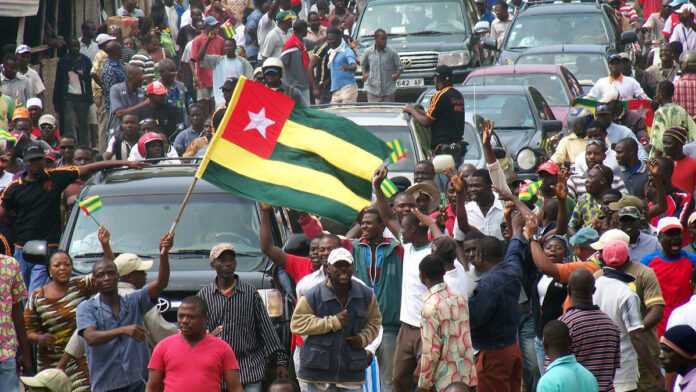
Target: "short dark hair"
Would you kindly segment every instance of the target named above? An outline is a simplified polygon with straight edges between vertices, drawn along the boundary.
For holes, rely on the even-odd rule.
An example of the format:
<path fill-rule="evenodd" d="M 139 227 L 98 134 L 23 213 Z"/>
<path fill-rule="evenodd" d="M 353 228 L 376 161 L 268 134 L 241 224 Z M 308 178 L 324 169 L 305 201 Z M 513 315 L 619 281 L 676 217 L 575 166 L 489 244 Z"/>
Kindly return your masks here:
<path fill-rule="evenodd" d="M 197 307 L 201 313 L 206 319 L 208 316 L 208 307 L 205 301 L 201 297 L 193 295 L 194 296 L 188 296 L 183 299 L 181 303 L 183 305 L 189 305 Z"/>
<path fill-rule="evenodd" d="M 320 239 L 330 239 L 335 241 L 340 247 L 341 241 L 341 239 L 336 234 L 330 233 L 326 233 L 321 235 Z"/>
<path fill-rule="evenodd" d="M 477 177 L 482 178 L 487 185 L 492 185 L 492 182 L 489 171 L 486 169 L 481 168 L 474 171 L 471 176 L 473 177 Z"/>
<path fill-rule="evenodd" d="M 667 80 L 666 80 L 659 82 L 657 86 L 657 90 L 662 92 L 662 96 L 666 97 L 667 98 L 672 98 L 674 94 L 674 85 L 671 81 Z"/>
<path fill-rule="evenodd" d="M 378 211 L 377 208 L 371 206 L 364 209 L 363 209 L 359 217 L 359 221 L 361 221 L 363 216 L 367 214 L 371 214 L 376 216 L 379 223 L 383 223 L 381 216 Z"/>
<path fill-rule="evenodd" d="M 379 28 L 374 31 L 374 36 L 376 36 L 378 34 L 384 34 L 386 36 L 387 34 L 385 30 L 381 28 Z"/>
<path fill-rule="evenodd" d="M 564 322 L 555 319 L 546 323 L 543 329 L 543 340 L 545 344 L 561 352 L 566 352 L 570 349 L 571 340 L 568 327 Z"/>
<path fill-rule="evenodd" d="M 421 274 L 430 280 L 435 282 L 442 281 L 445 273 L 444 266 L 444 262 L 441 257 L 435 254 L 431 254 L 424 257 L 419 264 L 419 270 Z"/>
<path fill-rule="evenodd" d="M 614 176 L 612 170 L 608 167 L 602 164 L 598 164 L 594 166 L 590 169 L 591 170 L 598 170 L 600 175 L 606 180 L 607 184 L 611 186 L 613 179 Z M 589 169 L 588 172 L 589 173 Z"/>
<path fill-rule="evenodd" d="M 327 29 L 327 35 L 330 34 L 339 35 L 337 36 L 342 37 L 342 32 L 337 28 L 333 26 Z"/>
<path fill-rule="evenodd" d="M 191 103 L 188 107 L 188 111 L 189 115 L 190 113 L 193 108 L 198 108 L 196 109 L 202 110 L 202 104 L 199 102 L 193 102 L 195 103 Z"/>
<path fill-rule="evenodd" d="M 479 242 L 480 246 L 479 247 L 481 254 L 481 258 L 486 261 L 496 264 L 502 260 L 504 255 L 505 247 L 502 241 L 495 237 L 485 235 Z"/>
<path fill-rule="evenodd" d="M 638 152 L 638 143 L 635 138 L 628 137 L 620 140 L 619 140 L 617 144 L 621 144 L 626 145 L 629 149 L 630 147 L 630 151 L 634 153 L 634 154 Z"/>
<path fill-rule="evenodd" d="M 308 18 L 314 15 L 319 16 L 318 12 L 314 11 L 310 11 L 308 14 Z"/>
<path fill-rule="evenodd" d="M 7 54 L 3 56 L 2 61 L 3 64 L 9 62 L 15 62 L 16 64 L 17 60 L 18 60 L 16 55 L 12 53 L 7 53 Z"/>
<path fill-rule="evenodd" d="M 433 242 L 436 248 L 436 252 L 433 253 L 437 255 L 449 263 L 456 259 L 457 255 L 456 251 L 457 245 L 455 240 L 448 236 L 441 236 L 434 239 Z"/>

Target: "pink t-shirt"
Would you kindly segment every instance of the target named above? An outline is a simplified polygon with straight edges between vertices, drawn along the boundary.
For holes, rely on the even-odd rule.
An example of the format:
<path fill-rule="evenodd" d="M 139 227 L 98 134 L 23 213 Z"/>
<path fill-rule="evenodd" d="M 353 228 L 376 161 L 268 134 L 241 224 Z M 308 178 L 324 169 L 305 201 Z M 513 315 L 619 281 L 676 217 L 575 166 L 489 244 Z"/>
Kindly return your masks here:
<path fill-rule="evenodd" d="M 224 341 L 219 338 L 208 335 L 192 347 L 180 333 L 168 337 L 161 341 L 154 349 L 148 367 L 149 369 L 164 370 L 164 392 L 213 391 L 219 390 L 224 370 L 238 370 L 239 366 L 235 355 L 231 347 Z"/>

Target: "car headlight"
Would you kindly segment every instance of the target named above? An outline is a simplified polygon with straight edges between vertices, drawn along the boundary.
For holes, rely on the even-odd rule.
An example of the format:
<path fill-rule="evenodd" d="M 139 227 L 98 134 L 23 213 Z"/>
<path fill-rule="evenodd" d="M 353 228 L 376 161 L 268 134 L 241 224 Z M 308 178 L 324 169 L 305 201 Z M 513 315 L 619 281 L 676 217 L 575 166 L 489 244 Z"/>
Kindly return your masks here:
<path fill-rule="evenodd" d="M 516 158 L 516 162 L 519 169 L 525 171 L 529 171 L 533 169 L 537 164 L 538 159 L 536 153 L 530 148 L 524 148 L 519 151 Z"/>
<path fill-rule="evenodd" d="M 438 65 L 446 65 L 452 67 L 462 66 L 467 65 L 470 61 L 470 54 L 466 51 L 453 51 L 451 52 L 444 52 L 438 54 Z"/>

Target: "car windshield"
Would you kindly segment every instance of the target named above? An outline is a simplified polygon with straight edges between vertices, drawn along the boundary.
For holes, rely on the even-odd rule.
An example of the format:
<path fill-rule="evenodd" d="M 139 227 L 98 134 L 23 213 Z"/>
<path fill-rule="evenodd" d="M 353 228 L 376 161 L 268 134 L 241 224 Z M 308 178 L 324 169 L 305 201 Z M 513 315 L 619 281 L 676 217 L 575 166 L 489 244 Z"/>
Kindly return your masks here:
<path fill-rule="evenodd" d="M 253 202 L 223 193 L 194 193 L 183 214 L 177 228 L 172 254 L 200 255 L 202 259 L 207 260 L 208 253 L 213 246 L 222 242 L 229 242 L 235 245 L 237 253 L 237 270 L 243 272 L 252 270 L 257 266 L 259 257 L 259 219 Z M 111 234 L 111 245 L 114 253 L 131 252 L 142 256 L 155 257 L 159 254 L 158 246 L 161 236 L 169 230 L 183 197 L 179 194 L 162 194 L 164 195 L 124 196 L 102 196 L 103 208 L 93 214 L 99 223 L 108 228 Z M 80 213 L 70 237 L 69 253 L 75 260 L 76 271 L 89 272 L 94 256 L 101 253 L 101 247 L 97 238 L 97 225 L 91 218 Z M 207 263 L 201 263 L 202 268 L 208 268 Z M 92 260 L 85 261 L 91 254 Z"/>
<path fill-rule="evenodd" d="M 413 172 L 415 168 L 415 162 L 416 158 L 415 153 L 415 148 L 413 144 L 409 128 L 405 126 L 384 126 L 374 125 L 365 127 L 376 136 L 385 142 L 389 142 L 396 139 L 399 139 L 408 157 L 396 163 L 389 164 L 389 170 L 393 172 Z"/>
<path fill-rule="evenodd" d="M 530 73 L 528 74 L 490 75 L 485 75 L 475 76 L 467 79 L 465 85 L 469 86 L 502 85 L 513 85 L 532 86 L 538 89 L 547 101 L 549 105 L 556 106 L 566 106 L 570 104 L 570 99 L 561 79 L 561 77 L 555 74 L 545 73 Z"/>
<path fill-rule="evenodd" d="M 479 142 L 480 138 L 477 134 L 473 127 L 467 122 L 463 135 L 463 139 L 467 144 L 467 149 L 463 159 L 469 161 L 477 161 L 481 158 L 482 154 Z"/>
<path fill-rule="evenodd" d="M 535 127 L 535 121 L 526 96 L 501 93 L 493 94 L 486 93 L 484 94 L 468 94 L 464 95 L 465 107 L 465 118 L 467 123 L 476 124 L 473 116 L 478 115 L 486 119 L 492 120 L 496 129 L 527 129 Z"/>
<path fill-rule="evenodd" d="M 606 58 L 600 54 L 586 53 L 549 53 L 547 54 L 528 54 L 520 56 L 516 63 L 519 64 L 551 64 L 562 65 L 572 72 L 578 81 L 582 84 L 592 84 L 602 77 L 606 77 L 609 71 Z"/>
<path fill-rule="evenodd" d="M 586 13 L 582 14 L 575 13 L 566 15 L 548 14 L 520 16 L 516 19 L 511 27 L 505 49 L 515 49 L 530 48 L 550 45 L 569 44 L 585 44 L 608 45 L 609 41 L 608 34 L 601 13 Z"/>
<path fill-rule="evenodd" d="M 394 3 L 371 5 L 367 6 L 360 24 L 358 39 L 372 38 L 375 30 L 380 28 L 393 36 L 419 34 L 454 34 L 467 32 L 467 26 L 463 18 L 462 3 L 455 1 L 447 2 L 424 2 L 400 4 Z"/>

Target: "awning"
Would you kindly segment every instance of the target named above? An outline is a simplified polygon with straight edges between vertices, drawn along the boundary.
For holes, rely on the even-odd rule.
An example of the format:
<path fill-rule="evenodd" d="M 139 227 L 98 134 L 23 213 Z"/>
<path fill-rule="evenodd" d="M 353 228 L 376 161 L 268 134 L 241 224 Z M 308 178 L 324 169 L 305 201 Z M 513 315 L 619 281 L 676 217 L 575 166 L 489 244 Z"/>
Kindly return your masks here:
<path fill-rule="evenodd" d="M 0 0 L 0 16 L 9 17 L 18 17 L 33 16 L 38 13 L 39 5 L 39 0 Z"/>

